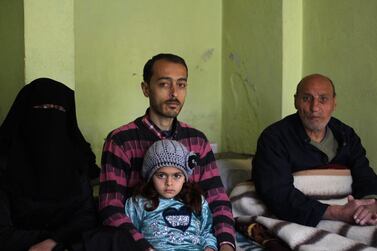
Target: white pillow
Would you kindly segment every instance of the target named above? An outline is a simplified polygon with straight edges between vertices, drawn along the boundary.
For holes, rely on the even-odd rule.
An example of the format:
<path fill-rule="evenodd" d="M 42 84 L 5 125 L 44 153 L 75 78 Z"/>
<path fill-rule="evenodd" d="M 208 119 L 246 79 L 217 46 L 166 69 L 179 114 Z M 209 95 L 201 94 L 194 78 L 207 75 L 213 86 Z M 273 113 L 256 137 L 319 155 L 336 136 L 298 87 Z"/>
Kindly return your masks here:
<path fill-rule="evenodd" d="M 349 169 L 311 169 L 293 173 L 294 181 L 294 186 L 305 194 L 320 201 L 333 204 L 344 204 L 346 201 L 346 196 L 352 193 L 352 177 Z"/>
<path fill-rule="evenodd" d="M 242 159 L 220 159 L 216 161 L 216 163 L 219 169 L 220 174 L 226 193 L 229 195 L 232 190 L 233 190 L 234 186 L 241 182 L 251 179 L 251 158 L 246 158 Z"/>

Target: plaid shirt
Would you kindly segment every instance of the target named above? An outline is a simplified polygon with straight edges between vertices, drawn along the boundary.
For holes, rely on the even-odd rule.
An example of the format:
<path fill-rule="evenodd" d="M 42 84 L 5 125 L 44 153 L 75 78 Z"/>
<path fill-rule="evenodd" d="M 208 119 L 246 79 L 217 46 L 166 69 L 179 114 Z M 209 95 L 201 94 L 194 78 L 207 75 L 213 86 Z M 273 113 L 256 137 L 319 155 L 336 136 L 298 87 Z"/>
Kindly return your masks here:
<path fill-rule="evenodd" d="M 108 136 L 104 145 L 102 159 L 102 165 L 100 179 L 100 184 L 99 205 L 100 215 L 104 225 L 120 227 L 129 231 L 132 235 L 134 240 L 145 249 L 150 245 L 137 230 L 133 225 L 130 219 L 126 216 L 124 207 L 126 199 L 132 195 L 133 188 L 140 183 L 142 179 L 141 174 L 142 164 L 144 155 L 147 150 L 154 142 L 165 138 L 165 134 L 145 115 L 132 122 L 112 131 Z M 235 235 L 234 222 L 229 199 L 224 189 L 211 147 L 203 133 L 182 122 L 180 122 L 175 119 L 173 123 L 172 132 L 169 138 L 180 142 L 187 147 L 188 150 L 197 153 L 200 159 L 199 164 L 193 171 L 190 181 L 199 184 L 202 190 L 212 212 L 214 232 L 219 244 L 229 244 L 235 247 Z"/>

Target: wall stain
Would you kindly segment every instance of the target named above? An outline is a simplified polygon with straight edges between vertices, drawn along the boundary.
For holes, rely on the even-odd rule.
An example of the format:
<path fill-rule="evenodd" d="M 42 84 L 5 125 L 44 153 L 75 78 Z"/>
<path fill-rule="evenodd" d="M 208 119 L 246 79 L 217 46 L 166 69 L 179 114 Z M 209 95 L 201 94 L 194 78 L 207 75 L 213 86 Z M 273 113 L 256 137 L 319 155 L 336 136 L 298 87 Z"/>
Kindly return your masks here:
<path fill-rule="evenodd" d="M 213 56 L 214 52 L 214 48 L 209 48 L 211 49 L 207 49 L 205 52 L 204 51 L 200 57 L 201 59 L 204 63 L 210 60 Z M 203 62 L 198 62 L 200 63 L 195 66 L 195 70 L 200 71 L 200 72 L 204 71 L 204 69 L 202 63 Z"/>
<path fill-rule="evenodd" d="M 205 70 L 199 65 L 196 65 L 195 68 L 197 71 L 201 71 L 201 72 Z"/>
<path fill-rule="evenodd" d="M 211 59 L 214 53 L 214 48 L 211 48 L 207 50 L 201 55 L 202 60 L 205 62 L 206 62 Z"/>
<path fill-rule="evenodd" d="M 238 152 L 252 152 L 253 150 L 249 142 L 244 140 L 248 137 L 251 141 L 253 135 L 257 135 L 260 127 L 259 111 L 260 101 L 257 92 L 257 88 L 250 73 L 249 69 L 241 56 L 234 52 L 228 54 L 229 61 L 230 60 L 233 66 L 229 65 L 232 69 L 227 81 L 229 85 L 226 85 L 224 90 L 226 94 L 225 98 L 227 104 L 225 109 L 228 119 L 225 128 L 236 128 L 240 132 L 236 135 L 225 135 L 223 145 L 229 148 L 233 151 Z"/>
<path fill-rule="evenodd" d="M 231 52 L 229 55 L 229 59 L 235 63 L 237 67 L 240 67 L 240 58 L 238 57 L 239 56 Z"/>

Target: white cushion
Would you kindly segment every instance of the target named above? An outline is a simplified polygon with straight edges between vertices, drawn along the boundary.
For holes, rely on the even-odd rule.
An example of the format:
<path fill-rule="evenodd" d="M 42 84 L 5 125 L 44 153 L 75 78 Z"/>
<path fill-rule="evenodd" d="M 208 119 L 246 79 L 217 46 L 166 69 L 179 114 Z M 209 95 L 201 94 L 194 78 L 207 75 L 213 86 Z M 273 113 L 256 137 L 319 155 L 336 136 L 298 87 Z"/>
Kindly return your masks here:
<path fill-rule="evenodd" d="M 223 184 L 228 195 L 233 190 L 234 186 L 241 182 L 251 179 L 251 156 L 250 158 L 236 159 L 220 159 L 216 161 L 220 174 Z"/>

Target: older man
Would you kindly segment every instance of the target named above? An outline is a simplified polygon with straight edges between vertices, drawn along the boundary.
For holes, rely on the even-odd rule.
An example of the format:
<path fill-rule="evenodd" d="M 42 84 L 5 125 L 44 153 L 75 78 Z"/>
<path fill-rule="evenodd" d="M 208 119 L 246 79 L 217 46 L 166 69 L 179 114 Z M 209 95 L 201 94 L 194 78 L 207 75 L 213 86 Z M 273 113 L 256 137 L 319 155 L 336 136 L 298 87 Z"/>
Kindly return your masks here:
<path fill-rule="evenodd" d="M 331 117 L 336 105 L 336 97 L 334 85 L 328 77 L 318 74 L 314 74 L 305 77 L 298 84 L 295 96 L 295 106 L 297 113 L 290 115 L 266 128 L 261 135 L 258 141 L 256 155 L 253 161 L 252 179 L 255 183 L 257 193 L 273 213 L 280 218 L 286 220 L 309 226 L 316 226 L 321 219 L 328 219 L 363 225 L 377 225 L 377 176 L 369 165 L 365 150 L 353 129 L 335 118 Z M 292 173 L 303 170 L 322 168 L 338 168 L 340 167 L 350 169 L 353 181 L 352 186 L 352 196 L 348 196 L 348 202 L 344 205 L 332 205 L 324 204 L 307 196 L 294 186 Z"/>

